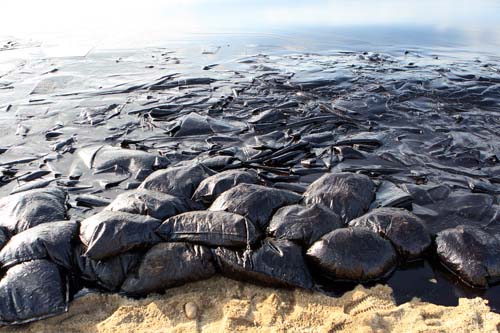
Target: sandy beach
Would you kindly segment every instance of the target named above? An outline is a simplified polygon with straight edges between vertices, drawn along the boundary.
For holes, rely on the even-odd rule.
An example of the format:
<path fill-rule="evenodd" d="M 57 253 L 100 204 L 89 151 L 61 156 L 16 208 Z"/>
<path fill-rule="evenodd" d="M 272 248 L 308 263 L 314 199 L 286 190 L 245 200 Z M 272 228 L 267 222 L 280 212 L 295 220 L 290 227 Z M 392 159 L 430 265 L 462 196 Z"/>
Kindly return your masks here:
<path fill-rule="evenodd" d="M 461 299 L 457 307 L 448 307 L 422 302 L 416 299 L 398 306 L 394 303 L 390 287 L 379 285 L 368 289 L 360 286 L 338 298 L 325 296 L 319 293 L 300 290 L 286 290 L 261 287 L 220 277 L 210 279 L 167 290 L 166 295 L 156 295 L 140 300 L 129 299 L 115 294 L 89 294 L 71 302 L 68 313 L 23 326 L 6 328 L 0 331 L 9 332 L 193 332 L 462 332 L 497 332 L 500 327 L 500 314 L 491 312 L 485 300 L 479 298 L 471 299 Z M 194 303 L 197 312 L 193 319 L 187 318 L 185 308 L 187 303 Z"/>

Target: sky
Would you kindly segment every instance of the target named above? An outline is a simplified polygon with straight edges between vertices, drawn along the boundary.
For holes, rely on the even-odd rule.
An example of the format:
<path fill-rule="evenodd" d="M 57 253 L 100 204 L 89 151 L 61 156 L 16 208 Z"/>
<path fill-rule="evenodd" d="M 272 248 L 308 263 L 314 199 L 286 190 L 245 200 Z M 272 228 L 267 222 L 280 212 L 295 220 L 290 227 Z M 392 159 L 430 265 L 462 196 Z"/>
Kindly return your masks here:
<path fill-rule="evenodd" d="M 93 0 L 78 1 L 58 0 L 17 0 L 15 1 L 2 1 L 0 27 L 2 32 L 17 33 L 30 33 L 59 31 L 63 29 L 78 30 L 91 30 L 105 28 L 112 30 L 133 28 L 149 30 L 155 27 L 176 29 L 186 31 L 200 31 L 200 29 L 228 29 L 257 30 L 262 28 L 286 26 L 319 25 L 324 26 L 372 24 L 431 24 L 445 28 L 464 24 L 475 26 L 498 25 L 500 20 L 500 12 L 492 9 L 500 9 L 500 2 L 496 0 L 353 0 L 308 0 L 254 0 L 250 1 L 228 0 Z"/>

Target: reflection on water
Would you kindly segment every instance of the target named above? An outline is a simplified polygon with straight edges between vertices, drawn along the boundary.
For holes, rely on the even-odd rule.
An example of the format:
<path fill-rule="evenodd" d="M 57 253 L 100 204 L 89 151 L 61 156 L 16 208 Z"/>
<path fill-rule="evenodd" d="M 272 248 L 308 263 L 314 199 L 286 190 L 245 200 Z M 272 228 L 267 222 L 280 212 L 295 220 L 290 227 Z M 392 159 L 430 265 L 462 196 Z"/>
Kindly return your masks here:
<path fill-rule="evenodd" d="M 178 0 L 162 2 L 152 0 L 104 1 L 90 0 L 76 4 L 60 0 L 44 1 L 24 0 L 2 3 L 3 18 L 0 24 L 0 35 L 41 40 L 45 46 L 64 46 L 67 52 L 84 52 L 85 47 L 120 48 L 131 48 L 147 46 L 158 46 L 170 41 L 194 41 L 213 39 L 214 34 L 224 41 L 228 35 L 237 35 L 248 42 L 247 36 L 258 37 L 260 43 L 302 51 L 338 49 L 380 49 L 400 47 L 454 48 L 494 53 L 500 49 L 500 2 L 493 0 L 434 1 L 426 0 L 397 1 L 393 0 L 322 1 L 316 0 L 270 1 L 256 0 L 251 2 L 223 0 L 210 1 L 202 0 Z"/>

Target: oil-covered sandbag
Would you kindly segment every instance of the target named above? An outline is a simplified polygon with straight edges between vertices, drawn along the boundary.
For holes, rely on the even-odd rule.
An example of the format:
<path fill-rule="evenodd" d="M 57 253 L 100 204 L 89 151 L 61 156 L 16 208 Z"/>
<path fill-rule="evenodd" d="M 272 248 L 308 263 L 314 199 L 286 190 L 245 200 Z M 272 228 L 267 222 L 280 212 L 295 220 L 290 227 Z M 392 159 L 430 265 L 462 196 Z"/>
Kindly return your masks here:
<path fill-rule="evenodd" d="M 238 159 L 232 156 L 218 155 L 212 155 L 214 156 L 204 157 L 199 157 L 198 159 L 199 163 L 200 163 L 212 170 L 217 171 L 221 171 L 230 166 L 233 167 L 236 165 L 240 165 L 241 163 Z"/>
<path fill-rule="evenodd" d="M 53 316 L 67 311 L 69 294 L 68 290 L 67 279 L 60 271 L 57 265 L 47 260 L 35 260 L 16 265 L 9 269 L 0 281 L 0 325 L 19 324 L 25 323 Z"/>
<path fill-rule="evenodd" d="M 127 276 L 140 262 L 143 255 L 143 251 L 130 251 L 105 260 L 94 260 L 84 255 L 85 250 L 81 244 L 80 244 L 75 247 L 73 261 L 74 271 L 77 277 L 85 281 L 92 286 L 96 286 L 108 291 L 115 291 L 119 290 L 123 282 Z"/>
<path fill-rule="evenodd" d="M 0 249 L 2 249 L 5 244 L 6 244 L 10 237 L 10 232 L 4 227 L 0 227 Z"/>
<path fill-rule="evenodd" d="M 23 231 L 40 224 L 50 222 L 64 220 L 66 217 L 66 209 L 67 193 L 63 189 L 55 187 L 50 187 L 46 188 L 30 190 L 10 195 L 0 199 L 0 227 L 3 227 L 13 234 Z"/>
<path fill-rule="evenodd" d="M 74 243 L 78 238 L 78 224 L 74 221 L 56 221 L 58 222 L 44 223 L 14 235 L 0 251 L 0 268 L 6 268 L 24 262 L 39 259 L 49 259 L 53 262 L 68 269 L 71 269 L 71 259 L 72 247 Z"/>
<path fill-rule="evenodd" d="M 230 278 L 256 283 L 256 282 L 267 286 L 292 287 L 297 287 L 308 289 L 313 287 L 312 279 L 302 253 L 302 247 L 288 240 L 278 240 L 266 239 L 260 248 L 254 251 L 240 251 L 219 247 L 213 251 L 218 267 L 222 274 Z"/>
<path fill-rule="evenodd" d="M 411 207 L 413 199 L 411 195 L 401 189 L 396 185 L 391 182 L 387 181 L 382 181 L 378 187 L 375 195 L 375 199 L 372 204 L 372 207 L 398 207 L 407 208 Z"/>
<path fill-rule="evenodd" d="M 156 232 L 167 241 L 183 241 L 202 244 L 210 246 L 243 247 L 254 243 L 260 238 L 261 234 L 251 221 L 240 215 L 223 211 L 193 211 L 174 216 L 166 220 Z"/>
<path fill-rule="evenodd" d="M 155 169 L 167 166 L 169 163 L 168 159 L 160 155 L 138 150 L 126 149 L 105 145 L 86 147 L 79 150 L 79 155 L 84 163 L 89 169 L 93 169 L 96 173 L 116 171 L 114 169 L 126 170 L 124 171 L 135 172 L 142 170 L 144 172 L 151 172 Z"/>
<path fill-rule="evenodd" d="M 449 269 L 460 277 L 464 281 L 474 286 L 485 287 L 490 283 L 492 284 L 500 281 L 500 236 L 480 229 L 481 228 L 466 226 L 460 226 L 453 228 L 444 230 L 438 233 L 436 239 L 437 253 L 441 262 Z"/>
<path fill-rule="evenodd" d="M 413 204 L 412 212 L 423 220 L 428 230 L 434 235 L 441 231 L 463 225 L 482 227 L 491 227 L 495 228 L 495 226 L 489 222 L 491 217 L 494 213 L 494 208 L 495 196 L 482 193 L 471 193 L 467 191 L 457 190 L 450 193 L 446 191 L 447 187 L 435 188 L 438 193 L 445 195 L 445 198 L 433 203 L 422 206 Z"/>
<path fill-rule="evenodd" d="M 325 174 L 310 185 L 306 192 L 304 193 L 305 203 L 308 204 L 320 203 L 328 207 L 338 214 L 344 222 L 348 222 L 353 219 L 360 216 L 366 212 L 374 198 L 375 186 L 368 176 L 346 172 L 342 173 Z"/>
<path fill-rule="evenodd" d="M 375 209 L 360 217 L 349 222 L 349 226 L 355 228 L 359 227 L 369 229 L 390 240 L 401 258 L 408 260 L 417 259 L 430 248 L 432 241 L 429 232 L 425 226 L 424 222 L 418 217 L 405 209 L 399 208 L 386 207 Z"/>
<path fill-rule="evenodd" d="M 189 199 L 175 197 L 175 196 L 159 192 L 142 189 L 127 191 L 117 196 L 104 210 L 124 212 L 133 214 L 148 215 L 157 219 L 162 220 L 181 213 L 191 210 L 193 206 Z"/>
<path fill-rule="evenodd" d="M 191 112 L 180 118 L 174 121 L 169 124 L 171 126 L 169 131 L 172 136 L 177 137 L 196 135 L 205 135 L 213 133 L 212 129 L 207 119 L 209 117 L 205 117 L 194 112 Z"/>
<path fill-rule="evenodd" d="M 226 211 L 238 214 L 247 217 L 261 228 L 261 230 L 265 230 L 273 213 L 280 207 L 296 203 L 300 201 L 302 197 L 294 192 L 283 190 L 252 184 L 240 184 L 221 194 L 213 203 L 209 209 L 213 211 Z"/>
<path fill-rule="evenodd" d="M 362 228 L 342 228 L 333 231 L 325 235 L 311 246 L 307 251 L 307 257 L 314 266 L 326 277 L 337 280 L 364 281 L 375 280 L 386 276 L 395 269 L 397 261 L 397 255 L 391 243 L 374 232 L 370 230 Z"/>
<path fill-rule="evenodd" d="M 268 234 L 277 239 L 286 239 L 297 242 L 308 247 L 322 236 L 327 233 L 343 226 L 343 223 L 338 215 L 328 208 L 321 204 L 314 204 L 310 206 L 293 205 L 282 207 L 274 214 L 270 222 L 268 230 Z"/>
<path fill-rule="evenodd" d="M 156 171 L 147 177 L 141 184 L 139 188 L 157 191 L 179 197 L 191 198 L 194 192 L 202 180 L 216 173 L 202 164 L 194 163 L 190 165 L 182 165 L 170 167 L 166 169 Z"/>
<path fill-rule="evenodd" d="M 206 204 L 210 204 L 221 194 L 239 184 L 245 183 L 250 184 L 254 184 L 258 182 L 257 174 L 252 170 L 228 170 L 216 174 L 205 179 L 201 182 L 193 195 L 192 199 L 195 201 L 202 202 Z"/>
<path fill-rule="evenodd" d="M 455 214 L 462 217 L 479 220 L 490 211 L 494 202 L 494 197 L 488 194 L 478 193 L 466 193 L 456 192 L 450 194 L 443 203 L 443 211 L 448 214 Z"/>
<path fill-rule="evenodd" d="M 112 256 L 120 254 L 132 249 L 146 247 L 156 243 L 161 240 L 154 231 L 160 226 L 161 222 L 157 219 L 151 217 L 121 212 L 103 211 L 82 221 L 80 228 L 80 239 L 87 249 L 85 255 L 95 260 L 102 260 Z"/>
<path fill-rule="evenodd" d="M 179 242 L 161 243 L 154 246 L 146 253 L 137 269 L 127 277 L 121 288 L 127 295 L 136 296 L 144 296 L 153 292 L 161 292 L 165 289 L 183 284 L 208 278 L 214 275 L 216 271 L 212 254 L 209 248 L 201 245 Z"/>
<path fill-rule="evenodd" d="M 168 130 L 166 131 L 175 137 L 196 136 L 218 133 L 230 132 L 242 129 L 241 127 L 241 123 L 228 122 L 228 121 L 219 119 L 193 112 L 187 114 L 167 124 Z"/>
<path fill-rule="evenodd" d="M 414 202 L 420 205 L 430 204 L 436 202 L 443 200 L 447 198 L 451 192 L 451 190 L 449 186 L 445 184 L 429 184 L 421 185 L 409 184 L 405 184 L 401 187 L 411 195 Z"/>

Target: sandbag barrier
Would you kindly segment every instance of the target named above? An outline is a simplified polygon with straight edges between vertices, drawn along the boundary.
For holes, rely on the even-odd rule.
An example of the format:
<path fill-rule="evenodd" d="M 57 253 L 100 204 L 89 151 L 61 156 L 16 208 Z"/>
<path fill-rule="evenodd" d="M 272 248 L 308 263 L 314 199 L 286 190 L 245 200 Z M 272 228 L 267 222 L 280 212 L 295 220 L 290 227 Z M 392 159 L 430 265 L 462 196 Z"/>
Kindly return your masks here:
<path fill-rule="evenodd" d="M 368 176 L 346 172 L 325 174 L 311 184 L 302 195 L 286 190 L 269 187 L 251 170 L 232 170 L 218 173 L 195 162 L 189 166 L 175 166 L 154 172 L 146 178 L 140 188 L 123 193 L 100 212 L 80 221 L 65 220 L 67 204 L 66 193 L 57 187 L 30 190 L 3 198 L 0 202 L 2 247 L 0 251 L 0 323 L 5 325 L 26 323 L 65 312 L 73 294 L 83 286 L 109 292 L 119 292 L 132 297 L 144 297 L 151 293 L 161 293 L 169 288 L 220 274 L 235 279 L 277 287 L 313 289 L 318 275 L 331 281 L 367 282 L 384 279 L 403 262 L 425 258 L 433 250 L 446 266 L 470 284 L 483 287 L 500 279 L 500 238 L 473 227 L 457 227 L 439 231 L 434 247 L 432 235 L 423 220 L 404 208 L 386 207 L 369 209 L 376 197 L 377 185 Z"/>

